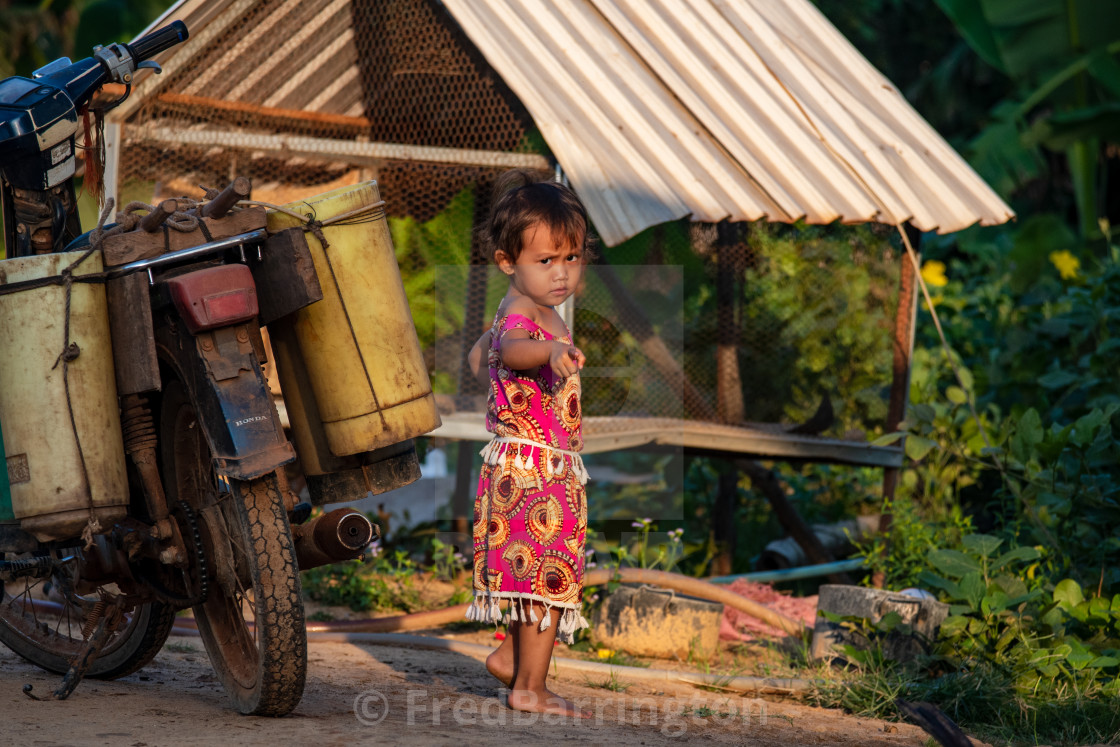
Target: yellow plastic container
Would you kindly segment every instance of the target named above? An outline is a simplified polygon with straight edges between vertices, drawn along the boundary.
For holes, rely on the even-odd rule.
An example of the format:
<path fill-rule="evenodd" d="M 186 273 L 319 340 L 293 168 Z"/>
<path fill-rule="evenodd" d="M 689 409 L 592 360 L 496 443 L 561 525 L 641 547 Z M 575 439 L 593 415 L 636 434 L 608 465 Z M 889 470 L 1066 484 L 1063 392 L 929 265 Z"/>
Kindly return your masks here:
<path fill-rule="evenodd" d="M 331 454 L 342 456 L 370 451 L 430 432 L 441 424 L 394 252 L 387 221 L 376 183 L 371 181 L 292 203 L 285 207 L 303 215 L 313 211 L 318 221 L 354 213 L 354 217 L 322 229 L 329 247 L 325 250 L 313 233 L 305 233 L 324 298 L 269 326 L 291 324 L 303 363 Z M 299 219 L 276 210 L 268 213 L 269 232 L 303 225 Z M 284 356 L 277 355 L 277 367 L 282 387 L 296 378 L 284 369 Z"/>
<path fill-rule="evenodd" d="M 21 528 L 44 541 L 78 538 L 90 517 L 90 509 L 105 530 L 126 514 L 129 499 L 104 285 L 77 282 L 71 286 L 70 339 L 81 352 L 69 363 L 68 380 L 74 423 L 72 427 L 62 364 L 55 364 L 64 348 L 66 301 L 64 286 L 51 285 L 0 295 L 0 420 L 3 424 L 3 446 L 10 486 L 10 514 L 20 521 Z M 81 256 L 77 251 L 0 261 L 0 286 L 55 276 Z M 76 276 L 102 271 L 100 255 L 94 253 L 74 270 Z M 85 462 L 88 485 L 83 475 L 79 445 Z"/>

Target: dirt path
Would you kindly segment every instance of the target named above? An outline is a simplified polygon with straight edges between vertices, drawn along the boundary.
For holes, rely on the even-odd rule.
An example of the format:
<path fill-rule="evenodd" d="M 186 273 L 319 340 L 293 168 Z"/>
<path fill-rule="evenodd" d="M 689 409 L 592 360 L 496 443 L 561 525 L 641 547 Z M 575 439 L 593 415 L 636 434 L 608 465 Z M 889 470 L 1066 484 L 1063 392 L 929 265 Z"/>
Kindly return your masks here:
<path fill-rule="evenodd" d="M 349 745 L 357 740 L 398 744 L 529 745 L 561 743 L 627 745 L 681 744 L 697 739 L 717 743 L 793 747 L 799 745 L 886 746 L 927 744 L 927 737 L 916 727 L 858 718 L 796 704 L 702 691 L 686 685 L 654 688 L 633 684 L 620 693 L 599 687 L 583 675 L 564 676 L 555 682 L 555 689 L 596 714 L 583 722 L 511 712 L 498 704 L 496 685 L 478 660 L 456 653 L 338 643 L 310 643 L 308 681 L 303 700 L 291 716 L 280 719 L 242 717 L 230 710 L 198 639 L 175 637 L 147 669 L 114 682 L 85 681 L 67 702 L 34 702 L 21 693 L 22 686 L 29 682 L 40 695 L 56 687 L 60 678 L 40 671 L 0 645 L 0 710 L 4 743 L 26 745 L 59 744 L 131 746 L 182 744 L 278 745 L 283 744 Z"/>

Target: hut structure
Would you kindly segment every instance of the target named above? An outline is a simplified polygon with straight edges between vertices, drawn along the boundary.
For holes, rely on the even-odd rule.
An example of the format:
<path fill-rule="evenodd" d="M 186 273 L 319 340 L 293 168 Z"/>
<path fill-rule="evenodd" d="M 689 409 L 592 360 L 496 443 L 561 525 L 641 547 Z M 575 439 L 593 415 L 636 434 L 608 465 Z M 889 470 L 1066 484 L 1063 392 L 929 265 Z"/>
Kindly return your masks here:
<path fill-rule="evenodd" d="M 783 261 L 752 240 L 750 222 L 879 223 L 910 231 L 910 237 L 1008 221 L 1013 212 L 808 0 L 279 0 L 181 0 L 152 26 L 183 19 L 192 38 L 162 57 L 163 75 L 139 75 L 133 94 L 107 117 L 107 192 L 121 200 L 192 194 L 240 175 L 252 178 L 255 198 L 279 203 L 375 177 L 387 202 L 403 276 L 444 411 L 439 437 L 485 441 L 479 388 L 462 373 L 465 355 L 504 289 L 489 280 L 471 230 L 487 210 L 489 184 L 511 166 L 546 169 L 568 179 L 587 204 L 605 259 L 567 313 L 590 360 L 585 375 L 585 452 L 654 445 L 734 457 L 761 487 L 769 477 L 754 459 L 821 461 L 886 468 L 886 490 L 891 490 L 903 453 L 833 429 L 788 426 L 814 411 L 824 391 L 839 410 L 858 402 L 893 430 L 905 411 L 915 309 L 914 268 L 905 256 L 852 257 L 887 295 L 876 300 L 884 344 L 883 379 L 876 388 L 836 370 L 860 355 L 854 348 L 818 376 L 792 380 L 806 330 L 819 330 L 851 310 L 786 299 L 802 314 L 766 315 L 766 288 L 777 293 L 788 280 L 772 269 Z M 835 257 L 805 258 L 799 261 L 820 298 L 839 297 Z M 714 530 L 727 543 L 737 472 L 725 478 Z M 465 530 L 470 449 L 462 449 L 455 515 Z M 768 491 L 788 530 L 814 544 L 801 520 Z M 684 287 L 699 281 L 715 289 L 686 309 Z"/>

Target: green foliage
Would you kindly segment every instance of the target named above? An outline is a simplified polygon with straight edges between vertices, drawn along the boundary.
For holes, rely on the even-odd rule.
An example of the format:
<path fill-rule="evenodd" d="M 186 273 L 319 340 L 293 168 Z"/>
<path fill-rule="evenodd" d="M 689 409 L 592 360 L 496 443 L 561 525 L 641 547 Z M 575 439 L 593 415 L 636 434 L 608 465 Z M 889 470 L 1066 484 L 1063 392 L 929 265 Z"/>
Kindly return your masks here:
<path fill-rule="evenodd" d="M 1036 270 L 1019 276 L 998 250 L 1005 236 L 964 242 L 970 253 L 953 264 L 937 305 L 967 390 L 976 393 L 979 424 L 968 407 L 970 394 L 957 386 L 944 353 L 928 335 L 916 350 L 911 395 L 914 402 L 906 422 L 908 463 L 892 510 L 896 516 L 889 546 L 878 540 L 861 549 L 875 568 L 886 573 L 890 588 L 914 585 L 935 589 L 952 605 L 932 662 L 912 668 L 872 659 L 842 697 L 830 689 L 832 701 L 863 712 L 889 713 L 887 693 L 906 693 L 907 700 L 931 700 L 961 723 L 988 728 L 1001 738 L 1106 742 L 1120 735 L 1118 678 L 1120 626 L 1120 540 L 1114 535 L 1120 516 L 1120 452 L 1113 425 L 1119 407 L 1111 378 L 1119 362 L 1113 352 L 1116 261 L 1086 262 L 1075 277 L 1059 278 L 1052 259 L 1043 254 L 1046 239 L 1064 235 L 1051 220 L 1047 231 L 1029 228 L 1041 245 Z M 988 534 L 974 534 L 959 508 L 963 500 L 991 527 Z M 967 267 L 990 270 L 969 278 Z"/>
<path fill-rule="evenodd" d="M 95 45 L 106 45 L 116 42 L 127 42 L 142 31 L 171 5 L 164 0 L 88 0 L 81 3 L 74 3 L 81 6 L 78 25 L 74 37 L 74 52 L 81 57 L 90 55 Z"/>
<path fill-rule="evenodd" d="M 128 41 L 139 33 L 171 4 L 163 0 L 57 0 L 46 2 L 17 0 L 0 4 L 0 78 L 16 75 L 29 76 L 32 71 L 64 55 L 77 59 L 90 56 L 94 45 Z"/>
<path fill-rule="evenodd" d="M 618 567 L 633 567 L 673 572 L 685 554 L 697 550 L 695 546 L 689 548 L 682 542 L 683 528 L 672 529 L 666 533 L 664 541 L 656 535 L 657 525 L 648 517 L 632 522 L 631 527 L 638 529 L 635 537 L 628 543 L 621 543 L 613 549 Z"/>
<path fill-rule="evenodd" d="M 586 687 L 605 689 L 614 692 L 624 692 L 631 687 L 631 683 L 625 682 L 618 678 L 617 673 L 612 669 L 608 678 L 604 680 L 593 680 L 586 677 L 584 683 Z"/>
<path fill-rule="evenodd" d="M 739 341 L 739 365 L 747 420 L 762 422 L 804 422 L 814 413 L 824 393 L 830 393 L 838 415 L 833 430 L 840 434 L 849 429 L 874 430 L 886 416 L 884 383 L 890 380 L 890 340 L 896 295 L 898 256 L 887 238 L 868 228 L 781 226 L 752 223 L 746 240 L 751 252 L 742 279 L 741 337 Z M 685 364 L 691 380 L 702 392 L 716 392 L 716 369 L 710 361 L 717 338 L 718 312 L 715 292 L 716 262 L 707 262 L 704 288 L 685 298 Z"/>
<path fill-rule="evenodd" d="M 1078 259 L 1076 241 L 1068 229 L 1049 218 L 1027 220 L 1021 228 L 1000 237 L 989 231 L 973 231 L 960 239 L 963 258 L 950 260 L 949 279 L 937 308 L 946 334 L 965 365 L 974 375 L 980 403 L 998 403 L 1005 411 L 1020 412 L 1034 406 L 1044 420 L 1075 419 L 1096 408 L 1103 408 L 1120 401 L 1112 381 L 1120 360 L 1120 263 L 1111 255 L 1103 261 L 1082 255 L 1075 277 L 1062 279 L 1054 263 L 1062 252 L 1070 252 L 1069 260 Z M 932 356 L 939 356 L 939 342 L 927 324 L 919 327 L 919 348 L 930 348 Z"/>
<path fill-rule="evenodd" d="M 440 340 L 450 340 L 453 348 L 458 351 L 463 331 L 466 281 L 470 259 L 474 204 L 474 187 L 468 187 L 459 192 L 442 211 L 423 224 L 411 217 L 390 217 L 389 225 L 396 256 L 413 320 L 422 349 L 431 351 L 436 350 Z M 430 370 L 435 391 L 452 392 L 456 390 L 459 360 L 457 354 Z"/>
<path fill-rule="evenodd" d="M 915 354 L 911 393 L 913 404 L 906 423 L 909 456 L 922 459 L 902 476 L 903 492 L 930 509 L 951 505 L 967 494 L 975 509 L 991 515 L 1001 537 L 1048 548 L 1046 573 L 1052 577 L 1070 576 L 1112 591 L 1120 590 L 1120 542 L 1111 530 L 1120 518 L 1120 453 L 1113 424 L 1120 402 L 1114 383 L 1115 371 L 1120 369 L 1120 325 L 1120 264 L 1111 258 L 1079 267 L 1077 277 L 1061 280 L 1052 266 L 1048 275 L 1019 291 L 1011 273 L 1002 271 L 989 242 L 969 241 L 973 265 L 994 270 L 989 275 L 968 279 L 960 263 L 954 263 L 937 309 L 967 388 L 977 392 L 978 425 L 937 343 L 925 333 Z"/>
<path fill-rule="evenodd" d="M 1036 151 L 1040 145 L 1064 155 L 1081 237 L 1095 237 L 1100 208 L 1098 171 L 1101 142 L 1115 135 L 1120 102 L 1120 19 L 1111 0 L 1031 0 L 1027 3 L 999 0 L 937 0 L 976 52 L 989 64 L 1006 74 L 1014 86 L 1012 93 L 992 108 L 992 122 L 973 143 L 974 163 L 988 179 L 1008 195 L 1028 179 L 1043 175 L 1040 168 L 1022 167 L 1042 163 Z"/>
<path fill-rule="evenodd" d="M 1086 598 L 1076 580 L 1063 579 L 1047 591 L 1043 575 L 1036 575 L 1042 554 L 1038 549 L 1023 545 L 1007 545 L 1002 539 L 988 535 L 966 535 L 960 549 L 940 549 L 930 552 L 929 562 L 939 573 L 923 573 L 923 582 L 941 591 L 944 599 L 951 604 L 951 613 L 941 626 L 937 652 L 950 666 L 967 671 L 980 667 L 1005 677 L 1020 699 L 1052 704 L 1069 701 L 1071 697 L 1084 704 L 1087 712 L 1101 713 L 1103 707 L 1120 701 L 1120 596 Z M 1120 721 L 1114 717 L 1097 722 L 1096 726 L 1118 730 Z"/>
<path fill-rule="evenodd" d="M 457 580 L 465 570 L 466 558 L 452 546 L 446 544 L 437 538 L 431 538 L 431 572 L 435 578 L 449 582 Z"/>
<path fill-rule="evenodd" d="M 909 663 L 894 662 L 885 654 L 884 643 L 900 627 L 897 614 L 887 615 L 876 626 L 863 619 L 825 615 L 848 630 L 850 639 L 862 644 L 844 646 L 844 657 L 857 667 L 853 676 L 821 682 L 816 693 L 825 705 L 839 705 L 866 716 L 892 717 L 895 698 L 933 702 L 966 727 L 1006 739 L 1027 737 L 1044 741 L 1110 741 L 1120 735 L 1120 678 L 1120 596 L 1086 598 L 1077 582 L 1065 578 L 1048 591 L 1037 572 L 1043 554 L 1033 546 L 1009 545 L 997 536 L 967 533 L 954 548 L 937 548 L 927 554 L 931 570 L 920 573 L 920 582 L 937 590 L 950 605 L 950 614 L 941 625 L 932 656 Z"/>
<path fill-rule="evenodd" d="M 1016 421 L 1005 426 L 1009 434 L 1007 451 L 999 456 L 1004 462 L 1007 478 L 998 494 L 1009 507 L 1004 513 L 1013 514 L 1012 507 L 1022 508 L 1020 517 L 1008 523 L 1008 530 L 1031 542 L 1045 545 L 1049 552 L 1048 574 L 1071 574 L 1085 583 L 1098 583 L 1102 589 L 1120 590 L 1120 540 L 1114 531 L 1120 520 L 1120 445 L 1115 436 L 1112 421 L 1120 406 L 1114 403 L 1103 409 L 1094 409 L 1069 424 L 1052 423 L 1045 428 L 1036 410 L 1029 410 Z"/>
<path fill-rule="evenodd" d="M 977 459 L 991 440 L 992 422 L 998 419 L 998 409 L 992 404 L 979 411 L 979 421 L 973 416 L 968 394 L 957 385 L 944 383 L 952 377 L 950 365 L 940 350 L 930 351 L 918 348 L 913 355 L 910 394 L 912 404 L 906 418 L 900 425 L 903 431 L 878 438 L 874 443 L 882 445 L 896 442 L 905 433 L 905 454 L 912 463 L 920 463 L 920 468 L 905 471 L 901 478 L 901 492 L 937 513 L 959 504 L 960 492 L 976 483 L 983 466 Z M 956 369 L 967 387 L 972 387 L 972 374 L 956 356 Z"/>
<path fill-rule="evenodd" d="M 882 574 L 884 588 L 899 589 L 920 586 L 920 575 L 928 569 L 927 555 L 931 548 L 956 546 L 972 528 L 970 518 L 964 515 L 958 505 L 951 506 L 940 517 L 932 518 L 911 497 L 901 497 L 883 502 L 882 511 L 893 516 L 890 535 L 875 534 L 865 541 L 856 543 L 858 554 L 864 557 L 873 575 Z M 865 580 L 870 583 L 870 576 Z"/>
<path fill-rule="evenodd" d="M 312 600 L 329 605 L 344 605 L 355 611 L 382 609 L 402 610 L 407 613 L 416 610 L 420 605 L 420 595 L 416 585 L 417 567 L 405 551 L 397 549 L 391 559 L 379 554 L 373 558 L 366 558 L 323 566 L 303 572 L 303 589 Z"/>

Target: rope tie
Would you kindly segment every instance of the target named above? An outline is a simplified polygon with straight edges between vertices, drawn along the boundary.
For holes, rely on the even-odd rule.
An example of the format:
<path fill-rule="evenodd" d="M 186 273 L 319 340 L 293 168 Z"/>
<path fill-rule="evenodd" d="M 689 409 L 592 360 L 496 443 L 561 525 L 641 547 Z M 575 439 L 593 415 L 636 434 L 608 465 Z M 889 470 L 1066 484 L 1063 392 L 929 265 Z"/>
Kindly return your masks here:
<path fill-rule="evenodd" d="M 236 205 L 243 206 L 260 206 L 283 213 L 304 222 L 303 230 L 311 233 L 320 243 L 325 251 L 330 245 L 323 233 L 323 229 L 332 225 L 355 225 L 378 220 L 383 217 L 386 204 L 384 200 L 364 205 L 344 213 L 318 221 L 314 208 L 308 214 L 300 214 L 288 208 L 274 204 L 257 200 L 240 200 Z"/>
<path fill-rule="evenodd" d="M 91 236 L 91 246 L 77 259 L 61 271 L 60 275 L 64 290 L 64 307 L 63 348 L 52 367 L 53 371 L 61 362 L 62 368 L 63 385 L 71 428 L 80 463 L 83 482 L 88 500 L 89 517 L 81 535 L 86 550 L 92 549 L 94 542 L 93 536 L 103 530 L 96 516 L 88 467 L 78 431 L 72 403 L 72 397 L 69 382 L 69 364 L 80 356 L 80 347 L 70 339 L 72 289 L 75 281 L 74 270 L 96 252 L 100 252 L 100 243 L 104 234 L 103 227 L 114 202 L 110 199 L 100 217 L 97 229 Z"/>
<path fill-rule="evenodd" d="M 324 251 L 330 247 L 330 245 L 323 232 L 324 224 L 323 222 L 315 219 L 313 213 L 307 216 L 306 230 L 311 233 L 320 243 Z"/>
<path fill-rule="evenodd" d="M 51 369 L 52 370 L 56 369 L 60 362 L 68 363 L 78 358 L 81 352 L 78 344 L 74 342 L 70 342 L 63 351 L 64 352 L 60 353 Z"/>

